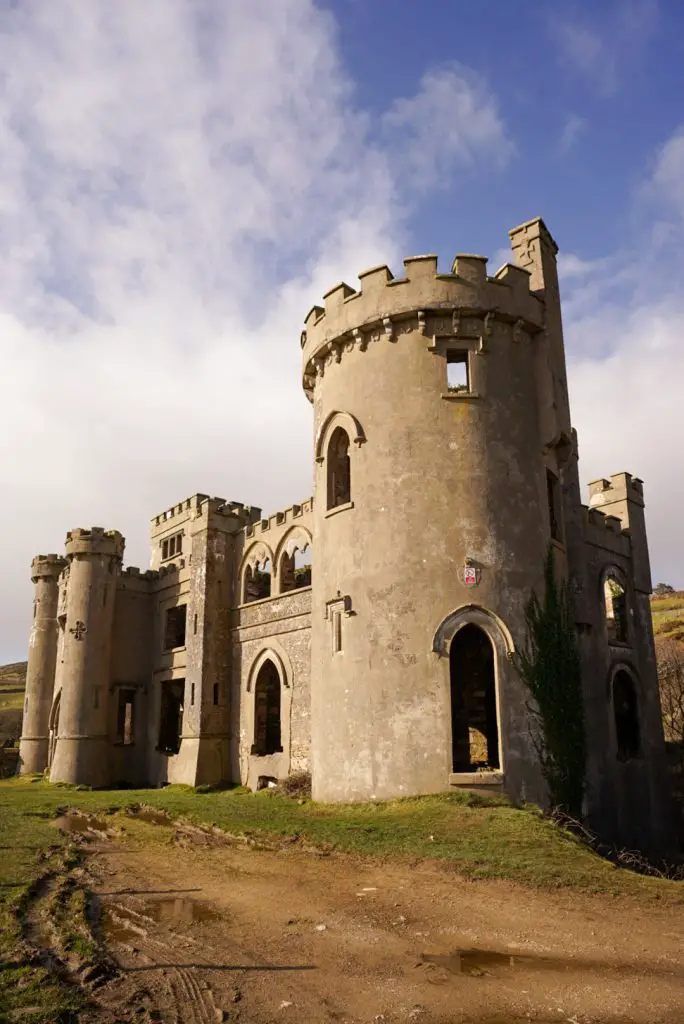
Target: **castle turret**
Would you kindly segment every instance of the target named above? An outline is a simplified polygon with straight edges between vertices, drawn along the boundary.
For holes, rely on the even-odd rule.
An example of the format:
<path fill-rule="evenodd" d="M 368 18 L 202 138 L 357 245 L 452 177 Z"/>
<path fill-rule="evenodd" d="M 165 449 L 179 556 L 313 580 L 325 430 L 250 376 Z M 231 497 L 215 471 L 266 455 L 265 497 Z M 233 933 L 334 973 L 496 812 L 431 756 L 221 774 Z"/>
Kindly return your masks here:
<path fill-rule="evenodd" d="M 304 387 L 314 404 L 316 458 L 314 520 L 317 571 L 313 583 L 312 662 L 312 758 L 314 799 L 349 800 L 423 793 L 485 780 L 528 798 L 541 792 L 521 684 L 509 661 L 524 632 L 524 596 L 542 585 L 544 559 L 550 540 L 563 549 L 562 508 L 549 483 L 547 441 L 539 415 L 550 381 L 539 374 L 539 348 L 547 345 L 545 300 L 530 289 L 530 271 L 508 264 L 489 278 L 483 256 L 457 255 L 450 274 L 439 273 L 434 255 L 406 259 L 404 277 L 395 280 L 386 266 L 362 273 L 359 293 L 340 283 L 309 313 L 303 338 Z"/>
<path fill-rule="evenodd" d="M 58 674 L 59 716 L 55 750 L 50 773 L 50 780 L 101 787 L 109 782 L 108 736 L 109 716 L 109 675 L 116 581 L 124 550 L 124 539 L 119 532 L 96 528 L 70 530 L 65 541 L 68 565 L 62 659 Z"/>
<path fill-rule="evenodd" d="M 59 589 L 59 575 L 66 564 L 66 559 L 55 554 L 37 556 L 31 563 L 31 577 L 34 587 L 33 620 L 29 642 L 26 688 L 20 752 L 21 773 L 26 774 L 44 771 L 48 763 L 49 721 L 55 678 L 58 638 L 57 612 Z"/>

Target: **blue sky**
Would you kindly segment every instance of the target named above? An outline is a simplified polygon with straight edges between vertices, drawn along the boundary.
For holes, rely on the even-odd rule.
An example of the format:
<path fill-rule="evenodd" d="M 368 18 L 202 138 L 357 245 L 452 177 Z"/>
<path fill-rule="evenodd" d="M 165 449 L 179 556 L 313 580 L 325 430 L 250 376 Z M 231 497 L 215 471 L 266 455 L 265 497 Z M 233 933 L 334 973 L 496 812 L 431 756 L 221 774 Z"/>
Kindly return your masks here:
<path fill-rule="evenodd" d="M 456 251 L 487 254 L 492 272 L 505 260 L 509 228 L 535 215 L 543 216 L 558 243 L 572 412 L 579 434 L 582 481 L 624 470 L 644 477 L 654 576 L 684 587 L 684 552 L 677 513 L 684 505 L 678 441 L 684 432 L 684 289 L 684 7 L 674 0 L 560 4 L 286 0 L 62 0 L 0 1 L 0 242 L 4 256 L 0 287 L 0 357 L 6 370 L 0 414 L 0 528 L 7 539 L 0 576 L 0 662 L 24 657 L 31 609 L 30 559 L 37 553 L 61 549 L 66 529 L 93 524 L 119 529 L 127 536 L 127 564 L 147 564 L 149 518 L 189 494 L 203 490 L 274 511 L 311 494 L 311 410 L 300 389 L 299 336 L 304 315 L 331 285 L 381 261 L 400 271 L 402 256 L 435 251 L 447 269 Z"/>

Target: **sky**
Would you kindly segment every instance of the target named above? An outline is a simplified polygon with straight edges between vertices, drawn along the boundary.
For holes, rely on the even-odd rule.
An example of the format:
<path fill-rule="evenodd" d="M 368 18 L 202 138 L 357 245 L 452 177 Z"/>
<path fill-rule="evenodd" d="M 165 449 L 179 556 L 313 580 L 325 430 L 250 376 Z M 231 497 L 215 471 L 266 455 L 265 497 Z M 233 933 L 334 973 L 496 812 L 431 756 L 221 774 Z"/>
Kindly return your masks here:
<path fill-rule="evenodd" d="M 398 275 L 404 256 L 434 251 L 447 271 L 456 251 L 487 255 L 491 274 L 507 259 L 508 229 L 541 215 L 558 243 L 571 406 L 579 442 L 582 481 L 626 470 L 644 479 L 654 580 L 684 587 L 684 477 L 679 446 L 684 433 L 684 9 L 680 0 L 623 0 L 473 4 L 451 0 L 318 0 L 0 0 L 0 356 L 2 368 L 0 414 L 0 663 L 25 658 L 31 611 L 30 560 L 36 554 L 61 550 L 68 528 L 95 525 L 119 529 L 127 539 L 126 564 L 148 565 L 150 517 L 199 490 L 275 511 L 311 495 L 312 412 L 301 388 L 299 337 L 308 308 L 342 278 L 354 287 L 359 271 L 386 261 Z"/>

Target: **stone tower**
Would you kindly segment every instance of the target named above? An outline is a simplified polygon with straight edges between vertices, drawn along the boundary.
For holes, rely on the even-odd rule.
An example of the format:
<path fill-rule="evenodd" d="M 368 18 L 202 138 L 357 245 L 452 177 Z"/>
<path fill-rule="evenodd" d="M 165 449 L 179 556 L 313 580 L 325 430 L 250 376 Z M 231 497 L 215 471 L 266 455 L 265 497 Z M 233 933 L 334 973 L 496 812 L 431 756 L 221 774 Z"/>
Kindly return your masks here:
<path fill-rule="evenodd" d="M 124 550 L 124 539 L 119 532 L 94 528 L 72 530 L 67 535 L 66 546 L 68 582 L 65 607 L 60 608 L 61 656 L 55 679 L 55 699 L 59 701 L 55 748 L 50 771 L 50 780 L 99 787 L 109 783 L 109 691 L 111 648 L 116 585 Z"/>
<path fill-rule="evenodd" d="M 315 454 L 314 534 L 316 549 L 312 612 L 312 767 L 315 799 L 328 801 L 368 799 L 433 792 L 469 780 L 469 758 L 458 753 L 469 736 L 452 737 L 454 677 L 460 670 L 451 640 L 465 624 L 463 665 L 480 649 L 491 662 L 495 681 L 488 707 L 481 710 L 481 742 L 489 748 L 477 760 L 495 767 L 490 780 L 527 799 L 540 796 L 540 778 L 530 743 L 524 691 L 507 657 L 524 632 L 522 595 L 541 588 L 545 553 L 552 542 L 562 571 L 565 552 L 558 452 L 571 447 L 560 315 L 546 309 L 557 301 L 556 248 L 541 219 L 511 232 L 517 258 L 527 266 L 506 265 L 489 278 L 483 256 L 457 255 L 450 274 L 439 273 L 435 255 L 405 259 L 403 277 L 395 280 L 386 265 L 361 273 L 359 293 L 340 283 L 309 313 L 302 339 L 305 389 L 314 404 Z"/>
<path fill-rule="evenodd" d="M 24 716 L 20 750 L 23 773 L 43 772 L 48 765 L 49 723 L 56 667 L 59 629 L 57 618 L 59 591 L 59 576 L 67 563 L 66 559 L 55 554 L 34 557 L 31 566 L 31 579 L 34 585 L 33 622 L 29 642 Z"/>

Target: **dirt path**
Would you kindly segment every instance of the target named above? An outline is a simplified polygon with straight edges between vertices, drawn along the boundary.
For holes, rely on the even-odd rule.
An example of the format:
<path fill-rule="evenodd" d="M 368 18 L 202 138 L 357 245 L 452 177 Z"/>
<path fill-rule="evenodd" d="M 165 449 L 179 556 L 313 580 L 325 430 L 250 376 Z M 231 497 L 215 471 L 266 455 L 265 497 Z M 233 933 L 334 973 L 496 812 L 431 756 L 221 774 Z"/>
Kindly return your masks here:
<path fill-rule="evenodd" d="M 684 917 L 681 906 L 575 894 L 550 895 L 502 883 L 465 881 L 438 868 L 398 866 L 284 849 L 272 852 L 240 848 L 183 830 L 165 830 L 169 843 L 142 843 L 140 832 L 157 826 L 135 822 L 123 836 L 112 835 L 89 844 L 88 882 L 97 894 L 103 937 L 121 972 L 95 992 L 104 1016 L 93 1015 L 91 1020 L 154 1020 L 170 1024 L 211 1024 L 216 1021 L 269 1022 L 381 1022 L 416 1021 L 420 1024 L 508 1024 L 525 1021 L 585 1024 L 680 1024 L 684 1019 Z"/>

